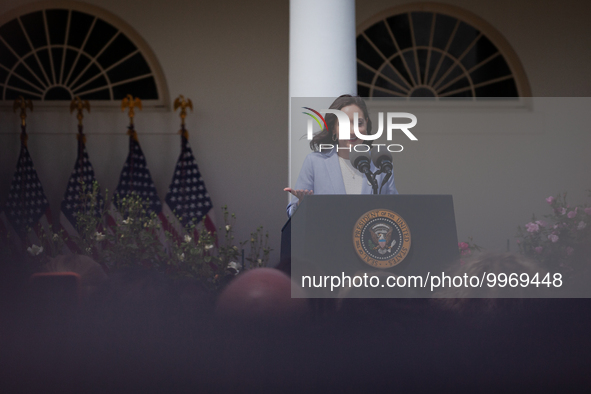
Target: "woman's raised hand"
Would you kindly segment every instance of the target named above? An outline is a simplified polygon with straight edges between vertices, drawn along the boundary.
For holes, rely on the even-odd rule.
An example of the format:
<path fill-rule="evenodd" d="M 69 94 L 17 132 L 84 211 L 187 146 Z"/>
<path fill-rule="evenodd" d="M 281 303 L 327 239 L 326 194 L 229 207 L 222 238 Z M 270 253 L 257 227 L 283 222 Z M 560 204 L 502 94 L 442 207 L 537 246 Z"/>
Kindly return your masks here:
<path fill-rule="evenodd" d="M 284 192 L 285 191 L 289 192 L 298 198 L 298 203 L 307 195 L 312 195 L 314 191 L 310 190 L 305 190 L 288 188 L 284 188 Z"/>

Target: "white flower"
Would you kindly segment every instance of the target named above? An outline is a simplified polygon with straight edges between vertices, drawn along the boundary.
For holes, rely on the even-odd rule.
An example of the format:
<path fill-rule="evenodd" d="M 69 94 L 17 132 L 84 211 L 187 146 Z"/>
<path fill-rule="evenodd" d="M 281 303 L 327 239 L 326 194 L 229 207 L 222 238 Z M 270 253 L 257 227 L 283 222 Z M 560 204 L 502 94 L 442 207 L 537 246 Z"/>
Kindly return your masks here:
<path fill-rule="evenodd" d="M 53 234 L 53 241 L 57 241 L 59 238 L 58 234 Z"/>
<path fill-rule="evenodd" d="M 226 231 L 230 231 L 231 227 L 230 225 L 226 225 L 226 227 L 225 225 Z"/>
<path fill-rule="evenodd" d="M 32 256 L 36 256 L 43 252 L 43 248 L 42 246 L 38 246 L 34 244 L 32 246 L 27 248 L 28 253 L 32 255 Z"/>
<path fill-rule="evenodd" d="M 132 223 L 133 221 L 133 219 L 129 217 L 121 222 L 126 225 L 127 225 Z"/>
<path fill-rule="evenodd" d="M 185 260 L 185 255 L 184 253 L 180 253 L 182 254 L 178 255 L 179 260 L 182 262 Z"/>
<path fill-rule="evenodd" d="M 107 236 L 100 232 L 96 232 L 94 235 L 95 240 L 99 242 L 105 239 L 106 237 Z"/>
<path fill-rule="evenodd" d="M 187 235 L 184 236 L 184 241 L 187 243 L 191 242 L 192 238 L 191 236 Z"/>
<path fill-rule="evenodd" d="M 587 225 L 584 221 L 582 221 L 578 224 L 577 229 L 580 230 L 584 229 Z"/>
<path fill-rule="evenodd" d="M 257 263 L 259 267 L 262 267 L 263 263 L 262 259 L 257 259 Z"/>
<path fill-rule="evenodd" d="M 235 274 L 238 274 L 242 268 L 242 266 L 240 263 L 233 261 L 232 261 L 228 264 L 227 269 L 229 269 L 235 271 Z"/>
<path fill-rule="evenodd" d="M 207 245 L 203 248 L 206 250 L 212 249 L 214 246 L 213 244 L 208 244 L 210 245 Z"/>

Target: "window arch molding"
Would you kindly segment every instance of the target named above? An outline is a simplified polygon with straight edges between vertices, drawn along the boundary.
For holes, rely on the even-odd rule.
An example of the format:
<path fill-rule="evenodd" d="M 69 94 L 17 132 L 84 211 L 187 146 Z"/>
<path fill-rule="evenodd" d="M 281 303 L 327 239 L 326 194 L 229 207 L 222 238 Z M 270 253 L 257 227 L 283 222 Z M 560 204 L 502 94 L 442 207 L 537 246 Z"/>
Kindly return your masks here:
<path fill-rule="evenodd" d="M 47 0 L 20 6 L 0 15 L 0 28 L 15 21 L 19 23 L 29 46 L 29 52 L 16 52 L 4 38 L 0 36 L 0 44 L 9 55 L 17 59 L 13 67 L 0 66 L 0 93 L 0 107 L 12 107 L 13 98 L 4 93 L 10 88 L 9 78 L 15 74 L 15 69 L 20 66 L 25 68 L 26 77 L 20 75 L 12 80 L 30 89 L 21 89 L 20 93 L 25 93 L 29 90 L 37 95 L 28 95 L 34 102 L 36 107 L 47 108 L 68 106 L 72 97 L 80 94 L 83 99 L 85 94 L 93 108 L 120 109 L 121 96 L 136 91 L 145 108 L 162 109 L 170 109 L 168 88 L 164 74 L 157 58 L 150 47 L 135 29 L 121 18 L 102 8 L 86 3 L 70 0 Z M 53 10 L 66 10 L 68 17 L 62 33 L 66 36 L 61 43 L 54 43 L 48 26 L 47 12 Z M 70 45 L 69 39 L 71 31 L 70 23 L 73 14 L 82 15 L 91 22 L 81 45 L 77 48 Z M 23 23 L 22 17 L 42 15 L 45 29 L 45 36 L 36 38 L 47 42 L 43 45 L 35 45 Z M 113 34 L 106 43 L 102 42 L 95 54 L 86 53 L 86 44 L 94 29 L 98 24 L 109 29 Z M 120 48 L 127 48 L 129 52 L 119 59 L 112 57 L 116 54 L 115 43 Z M 66 51 L 73 52 L 69 70 L 65 70 Z M 107 57 L 111 56 L 108 67 L 101 66 L 100 57 Z M 52 57 L 51 51 L 57 48 L 63 56 L 61 59 Z M 46 58 L 50 59 L 43 64 L 40 53 L 43 49 L 47 53 Z M 79 66 L 80 75 L 74 75 L 78 60 L 86 66 Z M 94 75 L 89 75 L 89 68 L 99 71 Z M 140 75 L 131 75 L 137 68 Z M 148 98 L 141 96 L 143 91 L 147 92 Z M 97 97 L 96 91 L 102 92 L 102 97 Z M 142 67 L 133 67 L 139 63 Z"/>
<path fill-rule="evenodd" d="M 419 61 L 416 62 L 417 73 L 402 60 L 406 74 L 398 72 L 393 65 L 389 70 L 397 73 L 396 80 L 386 78 L 385 84 L 398 88 L 405 88 L 392 92 L 376 84 L 381 71 L 375 68 L 369 67 L 360 59 L 360 36 L 364 44 L 368 42 L 365 32 L 376 25 L 390 18 L 402 15 L 409 15 L 413 13 L 431 13 L 456 19 L 458 24 L 463 23 L 474 29 L 487 39 L 493 45 L 507 65 L 514 82 L 517 97 L 531 97 L 531 90 L 529 82 L 523 67 L 514 49 L 499 31 L 489 23 L 477 15 L 464 9 L 446 4 L 430 2 L 423 3 L 411 3 L 393 7 L 382 11 L 358 25 L 356 31 L 358 51 L 357 59 L 358 71 L 358 86 L 360 94 L 372 97 L 381 96 L 388 96 L 411 97 L 413 92 L 419 90 L 428 97 L 439 96 L 438 92 L 434 91 L 433 86 L 421 86 L 419 72 Z M 452 68 L 456 67 L 470 79 L 468 71 L 461 61 L 446 54 L 441 49 L 430 47 L 430 51 L 439 52 L 441 57 L 448 56 L 453 64 Z M 474 93 L 474 84 L 470 81 L 471 89 L 467 87 L 462 90 L 471 91 L 472 95 L 477 97 L 479 95 Z M 382 66 L 393 59 L 380 54 L 384 59 Z M 371 47 L 380 53 L 375 43 L 370 43 Z M 417 52 L 413 35 L 413 51 Z M 430 80 L 432 85 L 435 75 L 432 75 Z M 396 55 L 402 58 L 402 54 L 398 51 Z M 435 18 L 433 18 L 432 31 L 434 28 Z M 395 81 L 402 81 L 397 86 Z M 373 77 L 367 74 L 376 73 Z M 362 90 L 370 94 L 362 94 Z M 439 89 L 443 86 L 440 81 Z"/>

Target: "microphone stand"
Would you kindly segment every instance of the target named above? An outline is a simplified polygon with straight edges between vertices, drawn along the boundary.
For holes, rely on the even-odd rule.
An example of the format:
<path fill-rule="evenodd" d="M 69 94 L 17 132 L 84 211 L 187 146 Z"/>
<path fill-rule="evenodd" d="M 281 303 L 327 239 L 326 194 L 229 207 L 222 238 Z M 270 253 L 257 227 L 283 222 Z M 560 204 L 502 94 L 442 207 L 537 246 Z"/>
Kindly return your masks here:
<path fill-rule="evenodd" d="M 370 154 L 361 155 L 357 155 L 356 153 L 352 155 L 356 156 L 348 158 L 355 169 L 356 168 L 361 173 L 365 174 L 372 187 L 372 194 L 378 194 L 378 183 L 375 176 L 380 172 L 372 173 L 371 168 Z"/>
<path fill-rule="evenodd" d="M 377 171 L 374 175 L 369 169 L 366 174 L 366 176 L 370 182 L 372 187 L 372 194 L 377 195 L 378 193 L 378 184 L 375 178 L 375 175 L 378 175 Z"/>
<path fill-rule="evenodd" d="M 387 182 L 392 175 L 392 163 L 388 161 L 383 161 L 378 164 L 380 164 L 379 169 L 374 175 L 378 175 L 382 173 L 386 174 L 381 183 L 379 190 L 379 194 L 381 194 L 381 191 L 383 187 Z"/>
<path fill-rule="evenodd" d="M 366 176 L 370 183 L 372 187 L 372 194 L 378 194 L 378 184 L 374 176 L 378 174 L 378 172 L 375 173 L 375 174 L 371 172 L 370 168 L 369 161 L 365 161 L 358 164 L 358 170 L 366 175 Z"/>
<path fill-rule="evenodd" d="M 381 186 L 380 184 L 379 194 L 381 194 L 381 191 L 383 187 L 387 182 L 392 175 L 392 172 L 387 172 L 385 176 L 382 181 Z"/>

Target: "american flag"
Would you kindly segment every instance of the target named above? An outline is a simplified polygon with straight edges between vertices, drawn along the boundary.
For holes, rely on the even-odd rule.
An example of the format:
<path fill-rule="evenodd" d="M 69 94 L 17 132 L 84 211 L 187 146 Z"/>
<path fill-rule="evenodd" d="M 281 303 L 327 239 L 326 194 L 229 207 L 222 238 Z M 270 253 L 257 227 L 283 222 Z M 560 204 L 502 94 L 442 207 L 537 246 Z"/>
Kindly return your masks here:
<path fill-rule="evenodd" d="M 41 237 L 44 231 L 50 232 L 51 226 L 51 214 L 50 207 L 35 169 L 27 147 L 27 137 L 24 128 L 21 137 L 21 148 L 15 173 L 12 180 L 8 199 L 4 211 L 0 216 L 6 230 L 21 250 L 32 244 L 41 246 Z"/>
<path fill-rule="evenodd" d="M 188 135 L 184 127 L 181 131 L 181 152 L 177 161 L 174 174 L 165 199 L 164 211 L 178 234 L 182 234 L 184 227 L 194 219 L 200 222 L 205 218 L 205 228 L 212 233 L 217 232 L 213 218 L 213 209 L 212 203 L 199 170 L 191 148 L 188 142 Z"/>
<path fill-rule="evenodd" d="M 90 209 L 91 202 L 88 198 L 84 207 L 81 198 L 83 190 L 85 194 L 93 192 L 93 185 L 96 180 L 92 165 L 89 160 L 85 144 L 85 135 L 79 132 L 78 136 L 78 149 L 76 161 L 74 168 L 69 179 L 67 188 L 61 205 L 60 222 L 61 226 L 67 234 L 69 239 L 66 243 L 67 247 L 72 251 L 77 249 L 72 239 L 79 236 L 77 229 L 77 218 L 78 212 L 84 209 Z M 99 218 L 104 202 L 99 190 L 96 197 L 96 204 L 94 208 L 94 215 Z"/>
<path fill-rule="evenodd" d="M 130 136 L 129 141 L 129 152 L 125 163 L 120 175 L 119 182 L 114 194 L 121 199 L 129 195 L 134 194 L 148 202 L 147 211 L 150 213 L 154 212 L 160 220 L 165 229 L 169 226 L 167 219 L 162 209 L 162 204 L 158 197 L 156 189 L 148 168 L 145 157 L 138 141 L 137 134 L 131 125 L 128 132 Z M 164 233 L 162 230 L 159 236 L 160 240 L 165 243 Z M 112 205 L 111 212 L 115 211 L 116 207 Z"/>

